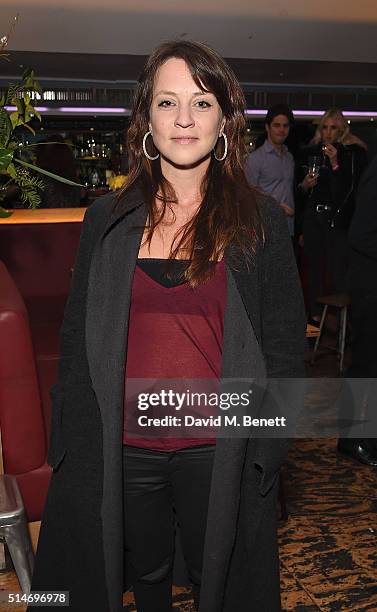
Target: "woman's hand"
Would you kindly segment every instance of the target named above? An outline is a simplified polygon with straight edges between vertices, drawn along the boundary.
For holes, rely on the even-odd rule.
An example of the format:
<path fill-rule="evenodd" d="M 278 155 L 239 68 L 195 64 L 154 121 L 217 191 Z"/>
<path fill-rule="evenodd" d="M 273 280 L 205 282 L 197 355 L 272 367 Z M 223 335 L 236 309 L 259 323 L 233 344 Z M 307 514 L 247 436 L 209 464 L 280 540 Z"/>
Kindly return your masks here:
<path fill-rule="evenodd" d="M 338 166 L 337 155 L 337 149 L 331 144 L 327 144 L 323 146 L 323 151 L 324 153 L 329 159 L 332 167 L 337 166 Z"/>
<path fill-rule="evenodd" d="M 308 173 L 303 180 L 299 185 L 299 186 L 302 190 L 306 192 L 317 184 L 318 180 L 318 173 L 313 176 Z"/>
<path fill-rule="evenodd" d="M 294 211 L 289 205 L 284 202 L 283 201 L 280 205 L 284 212 L 286 216 L 291 217 L 295 216 L 294 215 Z"/>

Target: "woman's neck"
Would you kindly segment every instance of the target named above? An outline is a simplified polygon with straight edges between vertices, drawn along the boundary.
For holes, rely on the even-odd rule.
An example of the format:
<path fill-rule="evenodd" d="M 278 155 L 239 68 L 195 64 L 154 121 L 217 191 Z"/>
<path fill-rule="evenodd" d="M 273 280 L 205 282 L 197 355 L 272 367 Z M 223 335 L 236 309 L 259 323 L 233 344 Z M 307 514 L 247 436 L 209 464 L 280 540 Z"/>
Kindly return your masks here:
<path fill-rule="evenodd" d="M 185 168 L 173 166 L 161 158 L 161 169 L 162 173 L 172 186 L 177 197 L 177 205 L 188 209 L 197 207 L 200 203 L 202 199 L 201 189 L 203 180 L 209 165 L 209 159 L 194 167 Z"/>

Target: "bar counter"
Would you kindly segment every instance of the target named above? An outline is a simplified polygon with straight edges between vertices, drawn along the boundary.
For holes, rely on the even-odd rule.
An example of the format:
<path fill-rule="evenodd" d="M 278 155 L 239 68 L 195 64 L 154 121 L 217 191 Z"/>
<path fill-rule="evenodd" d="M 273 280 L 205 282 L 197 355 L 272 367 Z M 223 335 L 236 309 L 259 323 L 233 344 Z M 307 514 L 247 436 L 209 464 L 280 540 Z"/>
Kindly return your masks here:
<path fill-rule="evenodd" d="M 85 207 L 75 208 L 38 209 L 15 209 L 10 217 L 4 218 L 0 218 L 0 225 L 13 225 L 59 223 L 73 223 L 82 222 L 86 209 Z"/>

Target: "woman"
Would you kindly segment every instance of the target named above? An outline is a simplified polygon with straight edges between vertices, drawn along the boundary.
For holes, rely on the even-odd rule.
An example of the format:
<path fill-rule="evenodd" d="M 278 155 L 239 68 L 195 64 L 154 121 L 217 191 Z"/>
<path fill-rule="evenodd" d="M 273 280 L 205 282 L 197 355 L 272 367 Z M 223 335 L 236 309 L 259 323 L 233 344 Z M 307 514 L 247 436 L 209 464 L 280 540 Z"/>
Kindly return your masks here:
<path fill-rule="evenodd" d="M 364 147 L 356 143 L 354 137 L 350 135 L 348 123 L 339 109 L 330 109 L 323 116 L 318 127 L 314 145 L 305 151 L 304 169 L 307 173 L 299 185 L 301 192 L 301 235 L 300 242 L 303 248 L 308 267 L 308 287 L 309 315 L 313 324 L 317 324 L 320 319 L 321 307 L 317 302 L 317 298 L 325 293 L 324 282 L 327 271 L 331 285 L 329 293 L 341 293 L 347 291 L 346 275 L 348 262 L 347 232 L 354 210 L 354 199 L 359 179 L 366 164 L 366 155 Z"/>
<path fill-rule="evenodd" d="M 138 612 L 165 612 L 171 609 L 171 575 L 173 558 L 174 508 L 180 528 L 182 547 L 197 606 L 201 612 L 240 611 L 250 606 L 270 612 L 280 610 L 276 522 L 277 474 L 287 448 L 285 441 L 244 437 L 214 440 L 213 432 L 182 439 L 178 431 L 173 439 L 149 428 L 144 439 L 135 438 L 127 424 L 131 408 L 127 395 L 133 379 L 252 379 L 267 373 L 269 377 L 302 376 L 305 325 L 301 293 L 284 215 L 270 199 L 258 195 L 248 185 L 243 172 L 244 97 L 234 74 L 217 53 L 203 44 L 182 41 L 163 44 L 152 53 L 141 76 L 128 135 L 131 169 L 128 183 L 116 201 L 113 196 L 100 199 L 86 213 L 70 298 L 63 323 L 59 382 L 54 391 L 54 413 L 49 461 L 54 469 L 39 543 L 33 589 L 70 590 L 71 610 L 120 611 L 123 589 L 132 583 Z"/>

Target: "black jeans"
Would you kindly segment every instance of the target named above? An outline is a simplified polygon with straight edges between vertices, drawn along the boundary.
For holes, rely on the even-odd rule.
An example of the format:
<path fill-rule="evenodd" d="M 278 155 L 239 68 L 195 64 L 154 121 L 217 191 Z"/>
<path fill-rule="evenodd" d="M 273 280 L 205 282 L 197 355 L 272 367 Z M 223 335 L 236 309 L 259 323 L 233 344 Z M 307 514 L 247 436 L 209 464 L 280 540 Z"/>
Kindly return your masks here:
<path fill-rule="evenodd" d="M 134 595 L 138 612 L 172 612 L 172 573 L 174 557 L 175 521 L 180 525 L 181 543 L 189 577 L 193 587 L 195 605 L 198 607 L 209 496 L 215 445 L 207 445 L 188 448 L 173 452 L 162 452 L 124 446 L 124 501 L 125 523 L 125 550 L 132 570 Z"/>
<path fill-rule="evenodd" d="M 328 221 L 328 215 L 325 211 L 317 213 L 313 210 L 308 210 L 305 216 L 303 224 L 304 252 L 308 268 L 308 287 L 309 311 L 312 316 L 321 314 L 322 306 L 317 303 L 317 298 L 324 295 L 324 282 L 326 271 L 329 275 L 331 284 L 330 293 L 342 293 L 347 291 L 346 277 L 348 264 L 348 253 L 347 230 L 342 228 L 330 228 Z"/>

